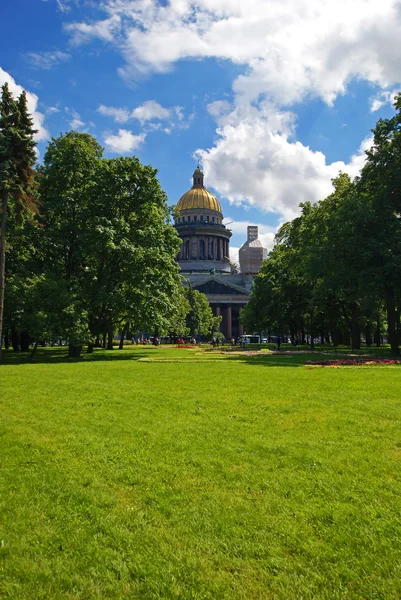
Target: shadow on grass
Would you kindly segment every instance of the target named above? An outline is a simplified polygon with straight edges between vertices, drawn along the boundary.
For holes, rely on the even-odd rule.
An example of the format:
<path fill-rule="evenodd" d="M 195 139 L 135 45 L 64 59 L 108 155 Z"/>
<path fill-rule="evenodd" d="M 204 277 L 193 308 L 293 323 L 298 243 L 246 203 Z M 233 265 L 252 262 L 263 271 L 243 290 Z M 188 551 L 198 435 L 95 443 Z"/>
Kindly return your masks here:
<path fill-rule="evenodd" d="M 205 354 L 209 354 L 211 361 L 193 358 L 189 361 L 187 351 L 184 349 L 168 357 L 169 352 L 159 354 L 161 350 L 175 350 L 176 348 L 169 346 L 163 346 L 156 348 L 148 346 L 144 347 L 130 347 L 119 350 L 94 349 L 93 354 L 87 354 L 85 347 L 80 358 L 68 358 L 68 347 L 54 347 L 38 348 L 32 361 L 30 353 L 16 353 L 12 351 L 4 351 L 3 366 L 8 366 L 31 364 L 62 364 L 96 362 L 105 361 L 109 362 L 118 361 L 137 361 L 143 358 L 149 359 L 144 363 L 171 364 L 175 363 L 190 364 L 199 364 L 203 362 L 207 365 L 217 363 L 241 363 L 255 366 L 274 367 L 303 367 L 306 361 L 315 360 L 339 359 L 347 357 L 356 359 L 360 356 L 370 356 L 379 358 L 390 357 L 390 350 L 386 348 L 365 348 L 359 351 L 354 351 L 344 348 L 339 351 L 333 348 L 316 349 L 315 351 L 307 351 L 303 350 L 286 353 L 286 351 L 261 355 L 254 355 L 237 352 L 231 356 L 229 352 L 220 360 L 213 361 L 213 356 L 217 352 L 221 358 L 221 350 L 207 350 Z"/>
<path fill-rule="evenodd" d="M 63 363 L 61 364 L 92 362 L 105 361 L 136 361 L 144 357 L 148 356 L 148 353 L 141 351 L 114 350 L 110 351 L 102 349 L 94 349 L 93 354 L 87 354 L 85 348 L 80 358 L 69 358 L 68 353 L 68 347 L 64 346 L 63 347 L 45 348 L 38 349 L 32 360 L 31 353 L 19 353 L 11 351 L 3 351 L 3 364 L 0 366 L 8 366 L 32 364 L 50 364 Z"/>
<path fill-rule="evenodd" d="M 335 348 L 325 348 L 312 350 L 292 351 L 287 354 L 283 352 L 262 356 L 261 355 L 251 356 L 246 354 L 233 357 L 242 362 L 253 365 L 262 365 L 266 367 L 282 367 L 289 366 L 291 367 L 304 366 L 306 361 L 316 361 L 339 360 L 348 359 L 357 361 L 358 358 L 367 357 L 374 359 L 392 358 L 390 348 L 366 348 L 359 350 L 354 350 L 343 348 L 339 350 Z"/>

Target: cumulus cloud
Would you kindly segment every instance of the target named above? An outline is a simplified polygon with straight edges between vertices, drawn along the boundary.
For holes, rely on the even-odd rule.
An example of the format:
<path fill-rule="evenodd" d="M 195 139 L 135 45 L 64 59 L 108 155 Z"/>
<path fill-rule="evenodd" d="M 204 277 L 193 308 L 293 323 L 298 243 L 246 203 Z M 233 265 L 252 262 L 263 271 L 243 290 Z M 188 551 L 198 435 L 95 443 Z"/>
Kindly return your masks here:
<path fill-rule="evenodd" d="M 383 90 L 370 98 L 370 111 L 375 112 L 387 104 L 392 104 L 396 95 L 401 92 L 401 89 L 396 89 L 389 91 Z"/>
<path fill-rule="evenodd" d="M 28 63 L 34 68 L 39 69 L 49 70 L 61 63 L 67 62 L 72 56 L 68 53 L 60 51 L 49 51 L 47 52 L 32 52 L 28 53 L 25 57 Z"/>
<path fill-rule="evenodd" d="M 160 120 L 169 119 L 171 116 L 171 110 L 163 107 L 158 102 L 153 100 L 145 101 L 141 106 L 136 107 L 131 114 L 132 118 L 139 120 L 142 124 L 148 121 L 155 120 Z"/>
<path fill-rule="evenodd" d="M 245 3 L 241 0 L 185 0 L 164 4 L 141 0 L 105 0 L 102 6 L 107 15 L 105 20 L 67 24 L 66 29 L 78 44 L 95 37 L 118 44 L 130 69 L 145 71 L 162 72 L 169 70 L 180 59 L 208 57 L 224 58 L 246 66 L 248 70 L 236 80 L 234 87 L 237 93 L 254 98 L 261 94 L 268 94 L 277 102 L 288 104 L 310 95 L 320 96 L 330 104 L 338 94 L 344 93 L 349 78 L 360 77 L 385 87 L 399 79 L 401 48 L 398 42 L 401 31 L 399 3 L 395 0 L 355 0 L 350 4 L 348 0 L 339 0 L 335 3 L 316 0 L 249 0 Z"/>
<path fill-rule="evenodd" d="M 70 119 L 69 121 L 69 125 L 72 130 L 78 130 L 83 128 L 85 124 L 81 119 L 81 117 L 77 111 L 76 110 L 65 107 L 65 112 L 69 115 Z"/>
<path fill-rule="evenodd" d="M 119 129 L 117 135 L 109 134 L 104 134 L 104 142 L 108 151 L 115 153 L 121 154 L 128 153 L 138 148 L 144 141 L 147 135 L 143 133 L 138 135 L 134 135 L 131 131 L 124 129 Z"/>
<path fill-rule="evenodd" d="M 217 126 L 217 137 L 213 148 L 199 150 L 196 155 L 202 160 L 209 183 L 231 202 L 238 204 L 246 203 L 290 219 L 298 213 L 298 204 L 304 200 L 317 201 L 331 193 L 331 179 L 341 170 L 355 174 L 365 159 L 362 148 L 346 163 L 341 161 L 328 163 L 323 153 L 315 151 L 296 140 L 296 122 L 291 110 L 297 103 L 318 97 L 331 106 L 339 95 L 345 94 L 350 80 L 359 79 L 380 87 L 384 92 L 370 102 L 373 111 L 389 101 L 389 90 L 399 85 L 401 56 L 401 6 L 398 0 L 338 0 L 334 2 L 315 0 L 204 0 L 179 0 L 168 3 L 158 3 L 147 0 L 105 0 L 101 6 L 107 20 L 72 24 L 68 29 L 77 44 L 96 37 L 114 43 L 127 63 L 119 72 L 128 78 L 143 73 L 168 72 L 180 60 L 208 58 L 224 59 L 243 66 L 242 73 L 232 82 L 233 101 L 218 100 L 207 107 Z"/>
<path fill-rule="evenodd" d="M 231 262 L 238 266 L 239 266 L 239 247 L 234 247 L 230 246 L 229 251 L 230 258 Z"/>
<path fill-rule="evenodd" d="M 121 20 L 120 15 L 116 14 L 107 19 L 97 21 L 90 23 L 77 22 L 67 23 L 64 26 L 64 30 L 71 35 L 71 41 L 73 45 L 79 45 L 90 42 L 93 39 L 99 39 L 105 42 L 113 42 L 121 26 Z"/>
<path fill-rule="evenodd" d="M 148 100 L 141 105 L 136 107 L 131 111 L 126 108 L 114 107 L 99 105 L 97 111 L 104 116 L 108 116 L 118 123 L 124 123 L 132 119 L 138 120 L 143 128 L 147 131 L 162 131 L 169 135 L 173 129 L 187 129 L 194 115 L 190 115 L 185 119 L 183 108 L 177 105 L 170 108 L 163 107 L 161 104 L 154 100 Z"/>
<path fill-rule="evenodd" d="M 44 124 L 45 115 L 37 110 L 38 104 L 38 96 L 31 92 L 26 91 L 27 95 L 27 99 L 28 109 L 33 118 L 35 129 L 39 130 L 34 139 L 39 142 L 49 138 L 49 134 Z M 0 86 L 7 82 L 11 92 L 16 99 L 22 92 L 24 88 L 16 83 L 12 76 L 0 67 Z"/>
<path fill-rule="evenodd" d="M 113 118 L 117 123 L 124 123 L 130 119 L 130 113 L 128 109 L 124 108 L 113 107 L 109 107 L 104 105 L 99 105 L 97 110 L 101 115 L 105 116 L 109 116 Z"/>
<path fill-rule="evenodd" d="M 246 204 L 271 212 L 290 220 L 299 214 L 299 203 L 307 201 L 315 202 L 324 198 L 332 192 L 331 179 L 337 176 L 340 170 L 355 176 L 363 165 L 365 156 L 364 152 L 371 140 L 365 140 L 355 155 L 346 163 L 339 161 L 328 164 L 323 153 L 314 151 L 293 139 L 295 128 L 294 116 L 290 112 L 279 111 L 274 107 L 265 104 L 259 108 L 253 107 L 243 110 L 236 110 L 223 117 L 222 124 L 217 130 L 219 138 L 212 149 L 205 150 L 199 149 L 196 153 L 197 158 L 202 162 L 209 184 L 232 203 L 237 205 Z"/>

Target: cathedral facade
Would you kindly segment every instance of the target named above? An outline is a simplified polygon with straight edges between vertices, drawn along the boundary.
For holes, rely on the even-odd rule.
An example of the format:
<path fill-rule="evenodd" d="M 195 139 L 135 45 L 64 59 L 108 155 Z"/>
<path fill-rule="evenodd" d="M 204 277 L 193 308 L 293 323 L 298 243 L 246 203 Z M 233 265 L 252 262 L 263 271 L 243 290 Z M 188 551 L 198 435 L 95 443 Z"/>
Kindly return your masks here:
<path fill-rule="evenodd" d="M 229 247 L 231 232 L 223 223 L 223 215 L 219 199 L 204 187 L 204 174 L 198 165 L 193 175 L 193 186 L 180 199 L 177 205 L 179 215 L 175 221 L 175 226 L 182 242 L 177 259 L 186 285 L 190 285 L 207 296 L 214 314 L 222 316 L 221 331 L 227 339 L 236 338 L 244 332 L 239 321 L 239 312 L 248 301 L 254 277 L 258 272 L 267 253 L 258 239 L 258 228 L 253 226 L 248 227 L 248 239 L 239 251 L 240 271 L 230 262 Z"/>

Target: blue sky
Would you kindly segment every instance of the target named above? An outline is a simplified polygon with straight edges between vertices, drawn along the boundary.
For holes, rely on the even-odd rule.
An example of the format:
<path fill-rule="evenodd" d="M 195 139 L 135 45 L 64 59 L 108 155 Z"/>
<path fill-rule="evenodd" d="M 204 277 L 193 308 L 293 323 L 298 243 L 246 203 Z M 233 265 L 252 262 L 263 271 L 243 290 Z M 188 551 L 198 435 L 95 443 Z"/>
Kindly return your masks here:
<path fill-rule="evenodd" d="M 162 0 L 3 0 L 0 46 L 0 83 L 8 81 L 15 93 L 26 88 L 39 129 L 39 152 L 43 156 L 48 138 L 73 128 L 93 134 L 105 148 L 105 156 L 136 155 L 159 170 L 160 181 L 172 205 L 190 186 L 190 177 L 199 159 L 205 171 L 205 185 L 217 194 L 233 233 L 233 256 L 245 239 L 247 224 L 258 224 L 263 242 L 270 248 L 278 224 L 297 215 L 299 202 L 320 200 L 331 192 L 331 180 L 341 169 L 355 176 L 362 166 L 371 130 L 378 118 L 393 115 L 391 99 L 401 87 L 401 15 L 400 4 L 392 0 L 339 0 L 335 2 L 314 0 Z"/>

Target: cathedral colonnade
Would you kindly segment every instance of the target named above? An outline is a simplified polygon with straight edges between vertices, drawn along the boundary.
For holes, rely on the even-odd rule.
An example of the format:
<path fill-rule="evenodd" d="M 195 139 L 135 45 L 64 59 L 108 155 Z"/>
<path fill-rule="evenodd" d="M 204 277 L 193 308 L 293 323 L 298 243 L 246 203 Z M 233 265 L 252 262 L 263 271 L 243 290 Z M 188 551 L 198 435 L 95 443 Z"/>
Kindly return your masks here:
<path fill-rule="evenodd" d="M 178 260 L 212 260 L 223 261 L 229 257 L 229 241 L 220 237 L 207 235 L 196 235 L 192 236 L 183 236 L 179 254 Z"/>
<path fill-rule="evenodd" d="M 222 320 L 220 330 L 223 334 L 225 338 L 229 340 L 234 337 L 236 340 L 244 332 L 242 324 L 239 323 L 239 316 L 240 310 L 246 305 L 243 303 L 239 304 L 230 302 L 223 302 L 217 303 L 211 302 L 211 306 L 214 316 L 222 316 Z"/>

